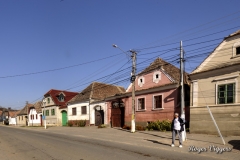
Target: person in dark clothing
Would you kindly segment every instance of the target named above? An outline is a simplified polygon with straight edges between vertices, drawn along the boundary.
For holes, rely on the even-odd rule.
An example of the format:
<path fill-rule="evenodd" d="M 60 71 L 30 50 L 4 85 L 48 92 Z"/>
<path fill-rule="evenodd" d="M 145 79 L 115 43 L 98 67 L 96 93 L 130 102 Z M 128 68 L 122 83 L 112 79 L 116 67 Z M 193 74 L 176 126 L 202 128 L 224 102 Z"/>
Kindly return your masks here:
<path fill-rule="evenodd" d="M 182 148 L 182 131 L 184 131 L 184 127 L 183 127 L 185 123 L 183 120 L 183 119 L 180 118 L 178 113 L 175 113 L 174 116 L 174 120 L 173 118 L 171 126 L 172 136 L 172 142 L 171 147 L 174 147 L 174 143 L 176 136 L 177 134 L 179 138 L 179 147 Z"/>

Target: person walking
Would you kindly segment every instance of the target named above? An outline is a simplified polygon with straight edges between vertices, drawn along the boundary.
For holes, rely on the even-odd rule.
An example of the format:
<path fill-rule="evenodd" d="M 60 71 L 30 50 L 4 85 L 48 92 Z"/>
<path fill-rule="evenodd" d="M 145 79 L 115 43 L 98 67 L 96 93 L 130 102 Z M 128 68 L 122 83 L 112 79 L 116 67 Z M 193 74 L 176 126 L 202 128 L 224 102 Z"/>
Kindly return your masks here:
<path fill-rule="evenodd" d="M 182 126 L 186 123 L 183 121 L 184 120 L 180 118 L 178 113 L 175 113 L 174 116 L 174 120 L 173 118 L 171 126 L 172 136 L 172 142 L 171 147 L 174 147 L 175 146 L 174 143 L 176 136 L 177 134 L 179 138 L 179 148 L 182 148 L 182 131 L 184 131 L 184 127 Z"/>

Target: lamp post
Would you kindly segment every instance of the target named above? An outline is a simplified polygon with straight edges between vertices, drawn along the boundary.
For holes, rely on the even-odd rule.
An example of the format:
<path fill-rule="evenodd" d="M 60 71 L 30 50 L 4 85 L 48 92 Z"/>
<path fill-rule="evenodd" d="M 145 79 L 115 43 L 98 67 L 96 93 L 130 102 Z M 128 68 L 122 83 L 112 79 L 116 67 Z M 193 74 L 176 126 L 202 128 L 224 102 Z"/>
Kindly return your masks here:
<path fill-rule="evenodd" d="M 137 55 L 136 51 L 132 50 L 129 51 L 133 54 L 131 56 L 119 47 L 117 45 L 113 44 L 112 46 L 115 48 L 118 48 L 126 54 L 126 55 L 131 57 L 132 59 L 132 71 L 131 75 L 132 91 L 132 110 L 131 125 L 131 133 L 134 133 L 135 131 L 135 84 L 136 74 L 135 76 L 136 72 L 136 53 Z"/>
<path fill-rule="evenodd" d="M 47 100 L 43 99 L 44 110 L 43 114 L 44 112 L 44 127 L 46 130 L 46 114 L 45 107 L 46 101 Z"/>

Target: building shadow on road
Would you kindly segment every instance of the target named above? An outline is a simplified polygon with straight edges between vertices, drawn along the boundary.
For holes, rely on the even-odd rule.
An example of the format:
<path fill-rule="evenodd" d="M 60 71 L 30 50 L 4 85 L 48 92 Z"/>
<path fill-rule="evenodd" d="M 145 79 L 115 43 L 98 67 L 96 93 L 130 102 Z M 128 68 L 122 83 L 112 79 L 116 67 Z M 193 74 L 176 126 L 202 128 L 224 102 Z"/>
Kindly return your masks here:
<path fill-rule="evenodd" d="M 238 150 L 240 151 L 240 140 L 229 140 L 231 141 L 227 142 L 233 146 L 233 149 Z"/>
<path fill-rule="evenodd" d="M 162 138 L 171 139 L 173 139 L 171 137 L 167 136 L 162 136 L 154 134 L 144 132 L 138 131 L 138 133 L 146 134 L 149 135 Z"/>
<path fill-rule="evenodd" d="M 143 140 L 149 141 L 153 143 L 159 144 L 163 145 L 170 146 L 169 144 L 163 143 L 155 140 L 145 139 Z"/>

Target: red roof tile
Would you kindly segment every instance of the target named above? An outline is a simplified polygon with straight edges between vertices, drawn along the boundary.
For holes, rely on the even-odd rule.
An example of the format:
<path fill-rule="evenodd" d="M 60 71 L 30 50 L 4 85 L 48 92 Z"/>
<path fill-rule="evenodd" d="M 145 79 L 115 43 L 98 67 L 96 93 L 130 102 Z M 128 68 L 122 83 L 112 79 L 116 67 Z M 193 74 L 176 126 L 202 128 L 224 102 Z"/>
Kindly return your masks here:
<path fill-rule="evenodd" d="M 51 96 L 53 101 L 54 101 L 55 105 L 59 106 L 60 110 L 62 108 L 66 108 L 67 106 L 68 101 L 70 100 L 78 94 L 77 92 L 73 92 L 62 90 L 50 89 L 52 90 L 48 91 L 45 95 L 44 93 L 44 97 Z M 64 96 L 64 100 L 63 102 L 59 101 L 57 97 L 62 93 Z"/>

